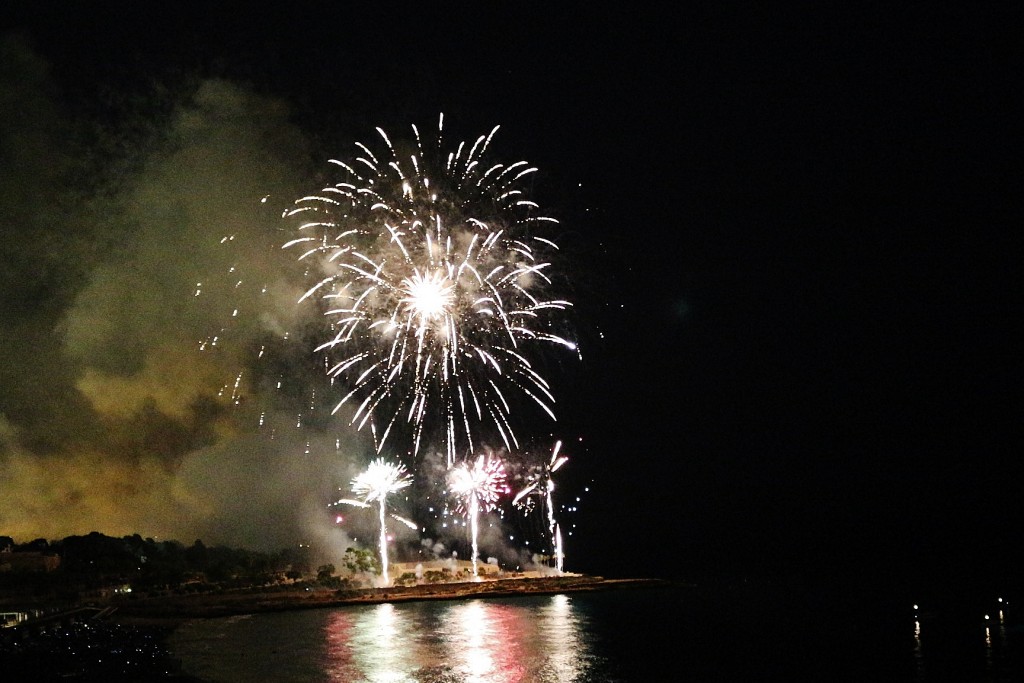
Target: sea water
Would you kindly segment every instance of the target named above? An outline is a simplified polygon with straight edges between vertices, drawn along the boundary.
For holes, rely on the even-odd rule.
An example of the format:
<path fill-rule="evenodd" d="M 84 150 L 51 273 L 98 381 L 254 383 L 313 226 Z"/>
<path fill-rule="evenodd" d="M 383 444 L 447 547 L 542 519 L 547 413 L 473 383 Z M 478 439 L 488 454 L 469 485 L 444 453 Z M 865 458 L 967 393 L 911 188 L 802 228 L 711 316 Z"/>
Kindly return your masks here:
<path fill-rule="evenodd" d="M 865 681 L 1024 681 L 1021 653 L 1024 633 L 997 612 L 984 622 L 937 618 L 900 605 L 854 601 L 839 604 L 775 593 L 764 587 L 669 587 L 494 599 L 410 602 L 294 611 L 192 621 L 182 625 L 171 637 L 170 646 L 185 673 L 207 681 L 356 682 L 481 683 L 782 680 Z"/>

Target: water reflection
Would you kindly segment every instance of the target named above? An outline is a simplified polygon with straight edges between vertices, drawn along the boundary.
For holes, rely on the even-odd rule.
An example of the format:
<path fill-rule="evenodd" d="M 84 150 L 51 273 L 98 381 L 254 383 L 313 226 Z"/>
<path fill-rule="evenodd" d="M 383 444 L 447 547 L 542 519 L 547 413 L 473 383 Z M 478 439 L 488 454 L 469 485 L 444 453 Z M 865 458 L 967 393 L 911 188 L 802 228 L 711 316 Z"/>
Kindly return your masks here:
<path fill-rule="evenodd" d="M 924 674 L 924 663 L 921 639 L 921 625 L 919 620 L 915 619 L 914 623 L 913 642 L 913 662 L 915 667 L 917 680 L 923 680 Z M 915 604 L 915 609 L 918 607 Z"/>
<path fill-rule="evenodd" d="M 410 677 L 412 672 L 418 669 L 425 658 L 420 654 L 419 624 L 401 613 L 393 604 L 381 604 L 355 611 L 343 610 L 332 612 L 325 626 L 327 646 L 327 672 L 330 680 L 347 681 L 360 680 L 375 683 L 395 683 L 417 679 Z"/>
<path fill-rule="evenodd" d="M 448 609 L 447 626 L 442 631 L 445 648 L 456 671 L 468 681 L 514 681 L 521 680 L 522 641 L 531 635 L 529 620 L 518 620 L 515 608 L 507 605 L 491 605 L 479 599 L 454 606 Z"/>
<path fill-rule="evenodd" d="M 441 609 L 427 603 L 391 604 L 333 612 L 325 625 L 328 660 L 326 671 L 330 680 L 381 683 L 452 681 L 465 681 L 469 683 L 567 683 L 584 680 L 594 659 L 587 639 L 580 632 L 585 620 L 573 607 L 571 599 L 564 594 L 522 601 L 475 600 L 448 603 Z"/>
<path fill-rule="evenodd" d="M 586 673 L 586 656 L 588 652 L 581 641 L 579 620 L 573 611 L 570 599 L 567 595 L 557 595 L 552 598 L 551 603 L 542 611 L 541 628 L 547 640 L 559 644 L 550 653 L 550 661 L 552 677 L 546 680 L 559 681 L 575 681 Z"/>
<path fill-rule="evenodd" d="M 995 625 L 993 625 L 990 615 L 985 614 L 985 648 L 986 668 L 990 670 L 998 669 L 998 662 L 1003 659 L 1003 653 L 1007 640 L 1007 636 L 1004 611 L 999 608 Z M 1000 597 L 999 602 L 1003 602 Z"/>

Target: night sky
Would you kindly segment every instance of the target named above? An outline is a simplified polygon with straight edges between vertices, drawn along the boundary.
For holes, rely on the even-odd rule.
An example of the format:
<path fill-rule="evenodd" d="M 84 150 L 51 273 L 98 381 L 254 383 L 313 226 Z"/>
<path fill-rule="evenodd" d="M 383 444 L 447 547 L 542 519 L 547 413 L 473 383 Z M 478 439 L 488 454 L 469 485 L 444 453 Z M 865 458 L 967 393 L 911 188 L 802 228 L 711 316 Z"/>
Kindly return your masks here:
<path fill-rule="evenodd" d="M 202 482 L 247 464 L 216 421 L 190 402 L 210 389 L 207 375 L 179 384 L 191 333 L 212 321 L 186 307 L 193 267 L 221 265 L 200 240 L 246 214 L 231 203 L 264 193 L 294 198 L 313 188 L 329 157 L 345 155 L 378 126 L 394 132 L 433 125 L 441 111 L 453 136 L 471 139 L 500 123 L 494 154 L 539 166 L 533 196 L 561 222 L 557 239 L 567 256 L 582 360 L 559 358 L 549 366 L 560 422 L 537 421 L 535 432 L 563 439 L 570 457 L 559 492 L 581 496 L 566 568 L 605 575 L 758 575 L 799 572 L 850 579 L 1006 582 L 1020 573 L 1022 512 L 1020 315 L 1019 38 L 1022 11 L 1015 6 L 867 3 L 842 9 L 734 7 L 730 2 L 659 11 L 427 5 L 409 14 L 342 3 L 286 3 L 275 9 L 132 9 L 132 4 L 12 2 L 0 12 L 0 227 L 4 238 L 0 332 L 7 357 L 0 368 L 0 530 L 19 539 L 93 531 L 207 538 L 230 527 L 223 540 L 242 543 L 247 507 L 284 506 L 296 490 L 329 491 L 346 480 L 316 465 L 275 464 L 288 485 L 228 501 Z M 141 396 L 129 407 L 101 404 L 111 394 Z"/>

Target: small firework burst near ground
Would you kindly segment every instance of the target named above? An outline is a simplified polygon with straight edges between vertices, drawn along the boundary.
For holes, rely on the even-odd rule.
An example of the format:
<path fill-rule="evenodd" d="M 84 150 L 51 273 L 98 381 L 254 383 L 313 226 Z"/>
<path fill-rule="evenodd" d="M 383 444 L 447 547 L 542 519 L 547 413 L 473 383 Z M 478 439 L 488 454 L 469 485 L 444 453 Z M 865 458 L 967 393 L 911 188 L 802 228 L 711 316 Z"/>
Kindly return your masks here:
<path fill-rule="evenodd" d="M 449 489 L 459 502 L 459 509 L 465 513 L 470 523 L 470 530 L 472 542 L 472 561 L 474 578 L 478 576 L 477 558 L 478 554 L 478 519 L 480 511 L 487 512 L 495 508 L 499 497 L 508 491 L 504 466 L 500 460 L 492 456 L 480 455 L 472 462 L 463 462 L 450 470 L 448 478 Z"/>
<path fill-rule="evenodd" d="M 366 470 L 355 477 L 351 483 L 351 491 L 359 500 L 342 499 L 334 503 L 367 507 L 374 502 L 379 503 L 379 543 L 382 574 L 384 585 L 389 585 L 386 519 L 386 502 L 387 496 L 409 486 L 412 482 L 403 465 L 387 463 L 382 457 L 372 461 Z M 408 525 L 408 521 L 396 516 L 399 520 Z"/>

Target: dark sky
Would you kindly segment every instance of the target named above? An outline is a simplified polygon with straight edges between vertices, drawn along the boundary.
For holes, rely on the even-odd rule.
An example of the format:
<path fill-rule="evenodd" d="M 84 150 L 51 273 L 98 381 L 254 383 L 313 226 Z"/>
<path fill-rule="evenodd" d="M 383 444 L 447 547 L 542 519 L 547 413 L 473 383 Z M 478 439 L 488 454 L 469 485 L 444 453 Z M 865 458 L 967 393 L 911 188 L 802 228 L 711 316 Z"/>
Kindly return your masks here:
<path fill-rule="evenodd" d="M 4 33 L 21 28 L 39 61 L 49 65 L 46 90 L 68 117 L 98 120 L 130 140 L 146 138 L 127 112 L 152 111 L 152 122 L 198 79 L 218 78 L 289 106 L 288 118 L 315 150 L 296 150 L 296 165 L 324 160 L 380 125 L 388 130 L 435 121 L 438 111 L 467 138 L 501 124 L 500 149 L 540 167 L 535 190 L 543 206 L 562 220 L 562 247 L 571 255 L 582 360 L 556 373 L 561 438 L 575 442 L 563 489 L 584 494 L 570 564 L 586 572 L 629 573 L 767 572 L 798 567 L 843 576 L 1004 577 L 1019 569 L 1022 512 L 1020 319 L 1019 32 L 1022 11 L 1011 4 L 955 7 L 953 3 L 859 3 L 857 7 L 823 9 L 812 3 L 753 9 L 722 2 L 669 10 L 578 10 L 509 5 L 500 10 L 433 5 L 408 13 L 332 3 L 194 10 L 97 3 L 71 10 L 63 3 L 15 2 L 2 19 Z M 4 413 L 16 425 L 17 391 L 6 387 Z M 25 230 L 5 219 L 4 235 Z"/>

